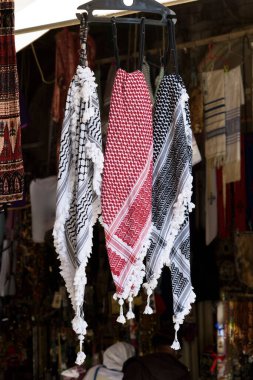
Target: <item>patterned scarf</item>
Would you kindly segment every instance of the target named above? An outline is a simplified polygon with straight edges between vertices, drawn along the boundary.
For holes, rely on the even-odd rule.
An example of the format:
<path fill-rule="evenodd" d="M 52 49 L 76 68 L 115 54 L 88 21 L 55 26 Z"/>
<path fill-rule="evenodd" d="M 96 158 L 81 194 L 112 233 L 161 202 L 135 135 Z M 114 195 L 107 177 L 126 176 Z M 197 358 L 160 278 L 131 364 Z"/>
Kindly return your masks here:
<path fill-rule="evenodd" d="M 0 204 L 21 200 L 23 197 L 23 177 L 24 173 L 21 146 L 20 110 L 19 107 L 19 95 L 18 76 L 16 62 L 16 58 L 14 34 L 14 1 L 5 0 L 7 1 L 0 1 Z"/>
<path fill-rule="evenodd" d="M 73 78 L 68 92 L 61 141 L 57 194 L 56 219 L 53 233 L 56 250 L 61 263 L 61 273 L 64 279 L 75 312 L 75 316 L 72 322 L 73 328 L 78 335 L 80 342 L 80 351 L 77 357 L 76 363 L 81 365 L 85 358 L 85 354 L 81 351 L 87 325 L 82 311 L 86 281 L 85 269 L 92 250 L 92 242 L 93 226 L 97 219 L 100 212 L 100 197 L 101 175 L 103 167 L 100 114 L 94 74 L 86 65 L 78 65 L 76 73 Z M 81 48 L 85 50 L 84 42 Z M 87 28 L 85 31 L 87 39 Z"/>
<path fill-rule="evenodd" d="M 119 298 L 120 310 L 120 315 L 117 320 L 122 323 L 126 322 L 123 313 L 123 299 L 129 298 L 129 311 L 126 318 L 130 319 L 134 317 L 131 307 L 132 297 L 137 295 L 145 273 L 143 261 L 148 248 L 151 222 L 152 174 L 153 141 L 152 132 L 152 106 L 148 88 L 143 73 L 137 70 L 132 73 L 128 73 L 118 68 L 113 89 L 109 119 L 109 125 L 105 157 L 105 164 L 102 189 L 102 214 L 105 233 L 107 250 L 112 274 L 116 287 L 115 298 Z"/>
<path fill-rule="evenodd" d="M 155 104 L 153 127 L 154 131 L 154 161 L 152 207 L 152 220 L 153 224 L 152 241 L 146 259 L 146 276 L 147 282 L 143 285 L 147 289 L 148 303 L 144 313 L 151 314 L 152 310 L 149 305 L 149 298 L 157 284 L 157 281 L 161 274 L 162 268 L 165 264 L 170 267 L 172 283 L 175 331 L 177 331 L 185 316 L 190 311 L 190 305 L 195 299 L 190 276 L 190 247 L 189 224 L 189 213 L 194 205 L 191 203 L 192 187 L 191 163 L 192 159 L 192 135 L 190 125 L 188 98 L 184 85 L 180 77 L 174 74 L 164 76 L 159 88 Z M 176 335 L 172 348 L 176 349 L 180 348 Z"/>

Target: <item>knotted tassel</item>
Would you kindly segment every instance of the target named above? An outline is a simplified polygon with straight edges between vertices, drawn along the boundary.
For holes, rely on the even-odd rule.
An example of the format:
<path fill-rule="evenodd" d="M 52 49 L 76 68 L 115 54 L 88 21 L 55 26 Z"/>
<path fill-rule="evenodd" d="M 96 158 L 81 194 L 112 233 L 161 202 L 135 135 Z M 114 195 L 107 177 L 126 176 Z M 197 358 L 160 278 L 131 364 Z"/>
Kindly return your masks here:
<path fill-rule="evenodd" d="M 76 315 L 72 321 L 72 325 L 73 329 L 76 333 L 77 334 L 85 335 L 86 334 L 87 324 L 85 320 L 79 315 Z"/>
<path fill-rule="evenodd" d="M 133 319 L 135 318 L 135 314 L 133 312 L 132 307 L 133 297 L 131 296 L 130 295 L 128 299 L 129 303 L 129 310 L 126 315 L 126 317 L 128 320 Z"/>
<path fill-rule="evenodd" d="M 80 341 L 80 349 L 77 355 L 77 357 L 75 362 L 78 366 L 79 365 L 83 364 L 86 357 L 86 356 L 82 349 L 84 337 L 83 335 L 79 335 L 79 337 L 78 337 Z"/>
<path fill-rule="evenodd" d="M 120 307 L 120 314 L 118 318 L 117 317 L 117 322 L 124 324 L 126 322 L 126 318 L 124 317 L 123 310 L 123 306 L 124 302 L 122 298 L 120 300 L 119 298 L 119 302 L 118 300 Z"/>
<path fill-rule="evenodd" d="M 173 344 L 172 343 L 171 348 L 175 350 L 179 350 L 181 347 L 179 341 L 178 342 L 177 332 L 179 329 L 179 323 L 175 323 L 174 330 L 175 328 L 175 338 Z"/>
<path fill-rule="evenodd" d="M 147 288 L 147 304 L 144 311 L 144 314 L 153 314 L 153 310 L 150 305 L 150 296 L 152 295 L 152 291 L 151 288 Z"/>

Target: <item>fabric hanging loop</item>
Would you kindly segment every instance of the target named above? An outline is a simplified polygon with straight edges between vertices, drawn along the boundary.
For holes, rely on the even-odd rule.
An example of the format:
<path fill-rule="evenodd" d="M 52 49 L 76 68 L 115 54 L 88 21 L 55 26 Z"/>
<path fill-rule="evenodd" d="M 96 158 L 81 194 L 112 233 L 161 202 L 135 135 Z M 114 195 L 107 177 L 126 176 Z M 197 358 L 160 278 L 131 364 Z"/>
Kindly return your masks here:
<path fill-rule="evenodd" d="M 139 46 L 140 51 L 139 54 L 139 63 L 138 68 L 141 72 L 143 63 L 145 46 L 145 19 L 143 16 L 141 19 L 140 27 Z M 114 17 L 113 16 L 111 20 L 112 24 L 113 44 L 114 48 L 114 52 L 117 70 L 118 69 L 120 68 L 120 61 L 118 43 L 117 35 L 117 31 L 116 18 Z"/>
<path fill-rule="evenodd" d="M 142 68 L 144 55 L 145 43 L 145 18 L 143 17 L 141 18 L 140 31 L 140 40 L 139 47 L 140 45 L 139 60 L 139 69 L 141 72 Z"/>
<path fill-rule="evenodd" d="M 87 67 L 88 66 L 87 49 L 88 28 L 87 17 L 87 13 L 83 13 L 81 14 L 80 25 L 80 45 L 81 49 L 80 50 L 80 54 L 79 65 L 83 67 Z"/>
<path fill-rule="evenodd" d="M 116 62 L 116 66 L 118 70 L 120 67 L 120 62 L 119 53 L 117 37 L 117 30 L 116 21 L 115 17 L 112 17 L 111 22 L 112 20 L 112 27 L 113 39 L 114 53 Z"/>
<path fill-rule="evenodd" d="M 165 55 L 163 59 L 164 66 L 166 70 L 166 74 L 168 74 L 171 57 L 171 55 L 173 60 L 172 65 L 172 71 L 176 74 L 178 75 L 178 63 L 176 46 L 175 31 L 175 26 L 173 20 L 169 18 L 168 21 L 167 25 L 168 31 L 168 47 L 165 53 Z"/>

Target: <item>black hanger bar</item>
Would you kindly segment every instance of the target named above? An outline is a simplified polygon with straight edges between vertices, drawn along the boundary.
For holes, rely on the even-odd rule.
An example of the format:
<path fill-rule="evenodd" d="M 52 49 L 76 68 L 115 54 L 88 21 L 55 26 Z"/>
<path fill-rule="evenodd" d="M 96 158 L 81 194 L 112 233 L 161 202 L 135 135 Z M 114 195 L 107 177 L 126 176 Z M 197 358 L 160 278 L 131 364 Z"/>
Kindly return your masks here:
<path fill-rule="evenodd" d="M 111 10 L 137 12 L 142 12 L 156 14 L 160 15 L 162 19 L 158 20 L 145 18 L 145 25 L 162 25 L 160 26 L 167 25 L 168 18 L 175 18 L 176 14 L 171 10 L 163 5 L 154 0 L 132 0 L 133 4 L 129 6 L 124 3 L 124 0 L 93 0 L 89 2 L 79 6 L 78 9 L 86 11 L 88 15 L 88 22 L 111 23 L 111 16 L 96 16 L 92 13 L 97 10 Z M 116 17 L 116 22 L 124 24 L 141 24 L 141 18 L 125 17 Z M 77 18 L 80 19 L 80 14 L 77 14 Z"/>

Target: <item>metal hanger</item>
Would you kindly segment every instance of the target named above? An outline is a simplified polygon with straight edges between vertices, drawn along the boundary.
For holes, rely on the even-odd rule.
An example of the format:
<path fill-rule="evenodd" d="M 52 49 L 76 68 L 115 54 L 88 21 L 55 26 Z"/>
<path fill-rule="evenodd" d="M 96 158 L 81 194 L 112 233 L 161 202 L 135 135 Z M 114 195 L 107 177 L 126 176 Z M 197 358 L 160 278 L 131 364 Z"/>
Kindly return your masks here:
<path fill-rule="evenodd" d="M 103 10 L 137 12 L 142 12 L 161 15 L 161 19 L 157 20 L 146 18 L 145 21 L 145 25 L 167 25 L 168 18 L 173 18 L 175 21 L 175 12 L 154 0 L 93 0 L 78 7 L 79 10 L 86 11 L 88 15 L 88 22 L 111 23 L 111 17 L 101 16 L 97 16 L 93 14 L 94 11 L 99 10 Z M 121 17 L 116 17 L 116 23 L 133 24 L 137 24 L 141 23 L 141 18 Z M 81 15 L 77 13 L 77 18 L 80 19 Z"/>

